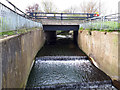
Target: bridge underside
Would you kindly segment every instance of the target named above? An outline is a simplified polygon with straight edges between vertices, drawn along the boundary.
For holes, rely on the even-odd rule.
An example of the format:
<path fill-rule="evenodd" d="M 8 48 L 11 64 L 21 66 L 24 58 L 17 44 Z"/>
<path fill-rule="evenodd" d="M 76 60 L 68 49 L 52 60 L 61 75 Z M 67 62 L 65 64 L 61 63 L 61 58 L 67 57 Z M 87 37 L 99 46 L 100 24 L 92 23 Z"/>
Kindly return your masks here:
<path fill-rule="evenodd" d="M 69 30 L 78 31 L 79 29 L 79 25 L 43 25 L 43 30 L 46 31 L 55 31 L 59 30 L 64 31 L 71 31 Z"/>

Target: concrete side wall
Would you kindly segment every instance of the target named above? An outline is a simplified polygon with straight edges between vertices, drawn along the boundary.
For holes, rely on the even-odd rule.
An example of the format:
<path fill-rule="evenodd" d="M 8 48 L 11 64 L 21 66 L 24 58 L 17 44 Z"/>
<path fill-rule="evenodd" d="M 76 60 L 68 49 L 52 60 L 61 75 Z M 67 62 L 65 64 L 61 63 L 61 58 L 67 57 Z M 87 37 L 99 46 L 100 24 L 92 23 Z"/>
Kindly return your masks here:
<path fill-rule="evenodd" d="M 119 80 L 120 82 L 120 32 L 118 35 L 118 70 Z"/>
<path fill-rule="evenodd" d="M 73 37 L 74 43 L 76 43 L 77 44 L 78 32 L 79 31 L 73 31 Z"/>
<path fill-rule="evenodd" d="M 35 30 L 31 31 L 27 33 L 20 35 L 13 36 L 9 38 L 2 40 L 0 44 L 3 46 L 1 47 L 0 48 L 2 48 L 2 88 L 21 88 L 25 87 L 28 77 L 29 73 L 31 69 L 32 63 L 33 65 L 34 57 L 35 57 L 37 53 L 43 45 L 45 41 L 45 39 L 44 35 L 43 30 Z"/>
<path fill-rule="evenodd" d="M 94 64 L 103 71 L 107 74 L 113 79 L 120 80 L 120 47 L 119 49 L 120 45 L 120 41 L 119 36 L 120 38 L 120 33 L 118 32 L 109 32 L 105 33 L 105 32 L 94 31 L 90 32 L 86 30 L 82 30 L 84 31 L 79 31 L 78 36 L 78 44 L 81 49 L 90 57 L 94 59 L 92 59 Z M 119 40 L 119 44 L 118 42 Z"/>
<path fill-rule="evenodd" d="M 46 42 L 49 44 L 51 43 L 55 43 L 57 38 L 56 35 L 56 31 L 45 31 Z"/>

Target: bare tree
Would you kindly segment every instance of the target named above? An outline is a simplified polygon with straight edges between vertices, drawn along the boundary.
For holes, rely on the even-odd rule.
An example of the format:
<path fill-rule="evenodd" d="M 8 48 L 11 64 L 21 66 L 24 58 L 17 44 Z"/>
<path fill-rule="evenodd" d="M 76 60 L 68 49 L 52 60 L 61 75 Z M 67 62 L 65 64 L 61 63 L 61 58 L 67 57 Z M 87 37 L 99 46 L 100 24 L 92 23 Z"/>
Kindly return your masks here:
<path fill-rule="evenodd" d="M 99 0 L 99 14 L 101 14 L 101 0 Z"/>
<path fill-rule="evenodd" d="M 73 13 L 77 12 L 77 7 L 70 6 L 72 7 L 69 8 L 64 10 L 63 12 L 68 13 Z"/>
<path fill-rule="evenodd" d="M 52 3 L 54 2 L 48 1 L 42 1 L 43 8 L 43 12 L 47 12 L 48 13 L 52 12 L 56 12 L 57 10 L 56 6 Z"/>
<path fill-rule="evenodd" d="M 104 16 L 106 14 L 107 10 L 105 7 L 105 3 L 103 1 L 99 0 L 99 6 L 98 4 L 99 8 L 98 6 L 99 11 L 99 15 L 103 14 Z"/>
<path fill-rule="evenodd" d="M 80 4 L 81 12 L 88 13 L 92 13 L 99 12 L 100 16 L 101 14 L 105 14 L 106 13 L 106 9 L 104 7 L 104 3 L 100 1 L 102 0 L 97 1 L 93 0 L 88 1 L 90 2 L 83 2 Z"/>
<path fill-rule="evenodd" d="M 98 9 L 97 2 L 96 2 L 92 0 L 88 1 L 90 2 L 84 2 L 80 5 L 81 9 L 82 12 L 87 13 L 94 13 L 98 11 Z"/>
<path fill-rule="evenodd" d="M 39 5 L 37 4 L 32 5 L 34 6 L 28 6 L 26 10 L 26 14 L 28 12 L 36 12 L 41 11 Z"/>

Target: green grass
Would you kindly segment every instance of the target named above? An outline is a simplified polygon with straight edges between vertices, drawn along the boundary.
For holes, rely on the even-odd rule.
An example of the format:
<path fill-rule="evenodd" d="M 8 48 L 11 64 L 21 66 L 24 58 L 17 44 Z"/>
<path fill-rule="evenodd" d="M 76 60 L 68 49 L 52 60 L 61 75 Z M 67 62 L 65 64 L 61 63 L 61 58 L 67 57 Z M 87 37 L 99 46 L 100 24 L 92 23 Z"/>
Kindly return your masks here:
<path fill-rule="evenodd" d="M 15 33 L 15 31 L 9 31 L 5 32 L 0 32 L 1 37 L 3 35 L 9 35 L 7 36 L 11 35 L 14 35 Z"/>
<path fill-rule="evenodd" d="M 81 27 L 80 26 L 79 30 L 83 30 L 85 28 Z"/>
<path fill-rule="evenodd" d="M 93 30 L 97 31 L 104 31 L 109 32 L 117 31 L 118 30 L 119 32 L 118 28 L 120 28 L 120 22 L 118 25 L 118 22 L 110 21 L 104 21 L 106 22 L 101 22 L 91 23 L 93 24 L 89 26 L 89 28 L 84 29 L 86 30 L 90 30 L 95 31 Z M 80 28 L 79 29 L 79 30 L 83 30 L 83 27 L 82 27 Z M 101 30 L 101 26 L 102 28 L 102 30 Z M 101 25 L 102 23 L 102 26 Z"/>
<path fill-rule="evenodd" d="M 118 22 L 111 21 L 107 21 L 105 22 L 101 22 L 93 23 L 92 25 L 92 29 L 100 29 L 101 27 L 106 30 L 117 30 L 118 28 Z M 101 25 L 102 23 L 102 27 Z"/>
<path fill-rule="evenodd" d="M 4 35 L 11 36 L 12 35 L 25 33 L 32 30 L 36 30 L 38 28 L 33 28 L 27 29 L 23 28 L 25 29 L 21 29 L 13 31 L 0 32 L 0 36 L 6 36 Z"/>

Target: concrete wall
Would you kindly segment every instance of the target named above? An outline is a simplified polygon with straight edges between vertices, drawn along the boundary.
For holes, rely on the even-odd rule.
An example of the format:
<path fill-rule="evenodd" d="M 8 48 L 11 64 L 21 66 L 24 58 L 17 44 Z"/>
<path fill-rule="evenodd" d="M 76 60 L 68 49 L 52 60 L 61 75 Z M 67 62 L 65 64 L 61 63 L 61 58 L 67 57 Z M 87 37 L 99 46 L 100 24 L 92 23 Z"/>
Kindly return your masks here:
<path fill-rule="evenodd" d="M 57 38 L 56 35 L 56 31 L 45 31 L 46 42 L 49 44 L 51 43 L 55 43 Z"/>
<path fill-rule="evenodd" d="M 93 62 L 96 66 L 107 74 L 113 79 L 118 80 L 120 80 L 120 37 L 119 39 L 120 35 L 120 32 L 105 32 L 107 33 L 103 32 L 95 31 L 90 32 L 86 30 L 82 30 L 84 31 L 79 31 L 78 34 L 78 44 L 81 49 L 90 57 L 91 57 Z"/>
<path fill-rule="evenodd" d="M 73 31 L 73 37 L 74 43 L 76 43 L 77 44 L 78 32 L 79 31 Z"/>
<path fill-rule="evenodd" d="M 21 35 L 17 35 L 6 38 L 7 39 L 0 40 L 0 45 L 2 49 L 2 87 L 5 88 L 21 88 L 25 87 L 28 77 L 30 71 L 34 60 L 34 56 L 35 57 L 37 53 L 43 45 L 45 41 L 44 33 L 43 30 L 35 30 L 31 31 L 27 33 Z"/>

